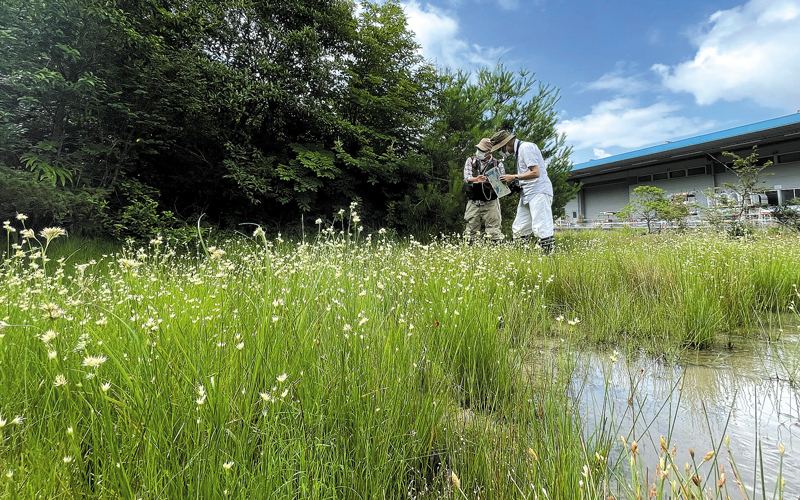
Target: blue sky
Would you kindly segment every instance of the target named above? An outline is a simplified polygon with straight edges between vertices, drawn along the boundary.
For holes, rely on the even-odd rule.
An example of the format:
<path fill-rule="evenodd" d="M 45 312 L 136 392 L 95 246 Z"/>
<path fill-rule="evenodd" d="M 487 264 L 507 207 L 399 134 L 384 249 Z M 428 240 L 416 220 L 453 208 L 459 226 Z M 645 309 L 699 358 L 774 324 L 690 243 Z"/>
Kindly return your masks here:
<path fill-rule="evenodd" d="M 800 110 L 800 0 L 724 0 L 603 2 L 596 0 L 401 0 L 423 55 L 437 64 L 470 71 L 502 61 L 510 70 L 525 68 L 534 72 L 537 78 L 560 89 L 559 128 L 574 147 L 573 162 L 577 163 L 794 113 Z"/>

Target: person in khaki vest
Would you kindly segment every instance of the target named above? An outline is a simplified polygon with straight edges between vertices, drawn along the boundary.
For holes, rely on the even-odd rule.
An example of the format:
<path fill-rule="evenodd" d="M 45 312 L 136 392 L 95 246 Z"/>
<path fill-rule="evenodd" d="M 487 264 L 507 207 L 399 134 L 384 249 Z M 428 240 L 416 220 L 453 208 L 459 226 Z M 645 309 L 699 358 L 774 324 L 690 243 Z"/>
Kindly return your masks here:
<path fill-rule="evenodd" d="M 484 226 L 486 235 L 494 242 L 499 242 L 503 240 L 504 236 L 501 231 L 501 216 L 499 200 L 487 180 L 485 172 L 497 166 L 501 175 L 505 173 L 502 163 L 492 157 L 492 145 L 490 139 L 484 137 L 476 146 L 477 150 L 475 155 L 468 158 L 464 166 L 463 177 L 468 189 L 467 193 L 468 199 L 464 217 L 467 224 L 467 231 L 471 240 L 475 240 L 480 234 L 481 227 Z"/>

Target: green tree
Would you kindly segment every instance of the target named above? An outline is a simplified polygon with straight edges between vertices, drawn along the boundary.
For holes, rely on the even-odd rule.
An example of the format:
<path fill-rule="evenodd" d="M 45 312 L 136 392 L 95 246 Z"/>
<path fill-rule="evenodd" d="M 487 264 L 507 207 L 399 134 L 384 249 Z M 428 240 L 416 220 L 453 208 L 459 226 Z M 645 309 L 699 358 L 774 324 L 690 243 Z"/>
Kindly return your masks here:
<path fill-rule="evenodd" d="M 554 186 L 553 212 L 556 217 L 563 215 L 566 203 L 576 195 L 579 186 L 570 185 L 567 181 L 572 165 L 569 159 L 571 148 L 565 144 L 566 137 L 556 131 L 558 90 L 537 80 L 531 72 L 523 69 L 515 74 L 500 63 L 493 69 L 483 68 L 474 76 L 468 73 L 446 71 L 441 79 L 435 101 L 437 113 L 423 142 L 424 149 L 432 164 L 430 173 L 425 179 L 427 185 L 434 185 L 436 189 L 418 190 L 429 198 L 423 201 L 412 194 L 405 200 L 394 205 L 397 212 L 412 212 L 418 215 L 414 220 L 438 220 L 441 214 L 432 210 L 447 210 L 451 223 L 439 230 L 463 230 L 462 214 L 466 199 L 462 192 L 464 162 L 475 150 L 475 146 L 482 137 L 489 137 L 498 129 L 512 130 L 520 139 L 537 143 L 548 163 L 548 174 Z M 506 225 L 513 219 L 517 197 L 506 197 L 500 201 Z M 419 214 L 420 207 L 429 206 L 431 211 L 424 215 Z"/>
<path fill-rule="evenodd" d="M 762 162 L 758 160 L 757 146 L 753 146 L 752 153 L 746 157 L 742 157 L 730 152 L 723 152 L 723 155 L 730 157 L 734 162 L 729 168 L 737 177 L 737 183 L 725 183 L 724 187 L 732 191 L 737 194 L 737 199 L 733 205 L 737 217 L 741 219 L 747 215 L 752 204 L 752 198 L 754 194 L 766 192 L 767 188 L 759 185 L 764 184 L 764 177 L 773 173 L 763 173 L 763 170 L 772 165 L 772 160 Z"/>
<path fill-rule="evenodd" d="M 757 147 L 753 146 L 750 156 L 742 157 L 730 152 L 722 153 L 733 160 L 727 167 L 737 178 L 737 183 L 724 183 L 722 187 L 718 187 L 712 190 L 706 190 L 705 193 L 709 200 L 708 214 L 712 224 L 724 229 L 730 235 L 736 237 L 749 235 L 755 230 L 754 223 L 750 221 L 748 216 L 753 203 L 753 196 L 768 191 L 763 178 L 773 174 L 762 172 L 772 164 L 772 160 L 762 161 L 758 159 Z"/>
<path fill-rule="evenodd" d="M 620 210 L 622 218 L 629 219 L 637 217 L 645 219 L 649 233 L 653 232 L 653 222 L 660 219 L 670 220 L 674 220 L 679 217 L 678 207 L 673 204 L 666 196 L 666 191 L 660 188 L 653 186 L 639 186 L 633 190 L 634 198 Z M 688 216 L 688 209 L 686 213 Z"/>
<path fill-rule="evenodd" d="M 493 132 L 501 129 L 511 131 L 521 140 L 533 142 L 539 147 L 548 165 L 547 171 L 553 185 L 554 197 L 552 206 L 554 217 L 563 217 L 566 204 L 575 197 L 580 187 L 566 182 L 573 165 L 569 159 L 573 148 L 566 145 L 566 135 L 557 131 L 558 113 L 557 107 L 560 97 L 558 89 L 535 78 L 535 74 L 523 68 L 515 73 L 506 68 L 503 64 L 498 64 L 492 71 L 487 68 L 481 69 L 478 73 L 479 86 L 487 98 L 487 109 L 484 115 L 484 129 Z"/>

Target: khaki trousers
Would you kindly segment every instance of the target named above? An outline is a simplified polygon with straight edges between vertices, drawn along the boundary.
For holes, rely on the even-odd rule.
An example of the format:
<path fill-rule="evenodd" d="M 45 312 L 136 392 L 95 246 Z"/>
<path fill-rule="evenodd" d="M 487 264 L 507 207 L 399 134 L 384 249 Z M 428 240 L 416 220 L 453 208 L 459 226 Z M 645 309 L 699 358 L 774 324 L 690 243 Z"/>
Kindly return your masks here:
<path fill-rule="evenodd" d="M 469 201 L 467 203 L 466 209 L 464 217 L 467 223 L 467 231 L 471 239 L 479 237 L 482 224 L 485 228 L 486 236 L 494 241 L 501 241 L 505 238 L 501 231 L 501 215 L 499 201 L 496 199 L 479 206 Z"/>

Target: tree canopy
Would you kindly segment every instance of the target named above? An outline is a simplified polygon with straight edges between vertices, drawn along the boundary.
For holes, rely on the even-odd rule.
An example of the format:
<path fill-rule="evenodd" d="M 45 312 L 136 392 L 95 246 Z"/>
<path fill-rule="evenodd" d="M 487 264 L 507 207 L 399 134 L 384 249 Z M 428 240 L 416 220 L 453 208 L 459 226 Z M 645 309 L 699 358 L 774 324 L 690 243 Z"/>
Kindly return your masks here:
<path fill-rule="evenodd" d="M 277 227 L 331 214 L 355 200 L 363 203 L 364 222 L 376 226 L 390 224 L 406 232 L 462 230 L 461 166 L 480 138 L 504 127 L 541 146 L 556 188 L 556 213 L 575 193 L 567 183 L 570 150 L 555 129 L 558 91 L 523 70 L 515 74 L 502 65 L 470 74 L 440 70 L 422 58 L 398 1 L 356 4 L 345 0 L 302 0 L 262 1 L 238 0 L 150 0 L 7 0 L 0 5 L 0 48 L 7 56 L 0 60 L 0 185 L 15 187 L 0 194 L 0 217 L 9 218 L 23 209 L 42 221 L 123 237 L 173 229 L 205 213 L 212 222 L 227 228 L 245 222 L 258 222 Z M 31 192 L 39 204 L 19 196 Z"/>

